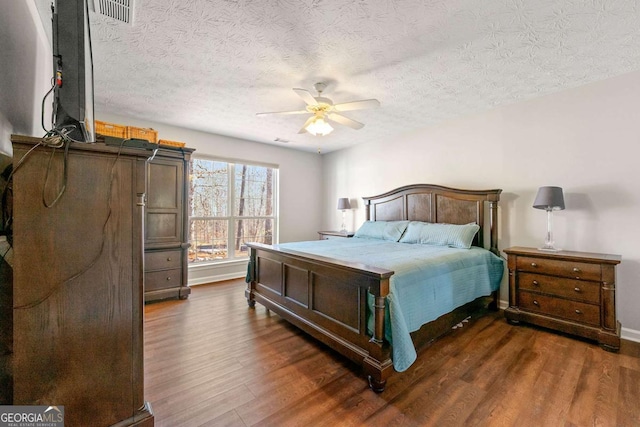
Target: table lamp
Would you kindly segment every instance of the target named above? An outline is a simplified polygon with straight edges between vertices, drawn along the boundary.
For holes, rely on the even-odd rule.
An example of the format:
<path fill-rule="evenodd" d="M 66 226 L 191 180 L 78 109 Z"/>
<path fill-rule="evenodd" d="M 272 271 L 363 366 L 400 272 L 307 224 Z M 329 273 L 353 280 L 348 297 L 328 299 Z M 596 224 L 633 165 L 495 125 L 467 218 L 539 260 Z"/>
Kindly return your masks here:
<path fill-rule="evenodd" d="M 346 210 L 351 208 L 350 203 L 348 198 L 339 198 L 338 201 L 338 210 L 342 210 L 342 223 L 340 232 L 344 234 L 348 233 L 347 232 L 346 227 Z"/>
<path fill-rule="evenodd" d="M 552 231 L 552 212 L 558 210 L 564 210 L 565 208 L 562 188 L 554 186 L 545 186 L 539 188 L 537 195 L 533 204 L 533 207 L 537 209 L 542 209 L 547 211 L 547 233 L 544 245 L 539 249 L 547 251 L 551 251 L 555 252 L 561 250 L 554 246 L 554 241 Z"/>

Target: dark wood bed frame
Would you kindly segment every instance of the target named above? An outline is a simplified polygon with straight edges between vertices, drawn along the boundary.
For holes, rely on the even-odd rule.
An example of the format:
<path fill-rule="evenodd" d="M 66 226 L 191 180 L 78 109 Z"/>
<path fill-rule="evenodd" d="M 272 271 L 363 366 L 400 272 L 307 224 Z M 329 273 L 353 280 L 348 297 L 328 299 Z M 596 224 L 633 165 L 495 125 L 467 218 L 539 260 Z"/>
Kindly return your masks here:
<path fill-rule="evenodd" d="M 281 248 L 277 245 L 250 243 L 249 284 L 245 293 L 250 308 L 258 302 L 319 340 L 362 366 L 372 389 L 377 392 L 382 392 L 393 370 L 390 345 L 384 338 L 385 297 L 389 294 L 389 281 L 393 271 L 357 263 L 351 263 Z M 438 223 L 464 224 L 476 222 L 480 228 L 473 245 L 482 246 L 498 255 L 497 204 L 502 190 L 464 190 L 425 184 L 416 184 L 402 187 L 377 196 L 364 197 L 367 220 L 411 220 Z M 465 305 L 427 324 L 411 335 L 417 347 L 440 336 L 486 302 L 485 297 Z M 372 335 L 367 332 L 367 291 L 374 295 L 374 330 Z M 493 292 L 491 306 L 497 308 L 497 292 Z M 484 215 L 488 207 L 489 216 Z"/>

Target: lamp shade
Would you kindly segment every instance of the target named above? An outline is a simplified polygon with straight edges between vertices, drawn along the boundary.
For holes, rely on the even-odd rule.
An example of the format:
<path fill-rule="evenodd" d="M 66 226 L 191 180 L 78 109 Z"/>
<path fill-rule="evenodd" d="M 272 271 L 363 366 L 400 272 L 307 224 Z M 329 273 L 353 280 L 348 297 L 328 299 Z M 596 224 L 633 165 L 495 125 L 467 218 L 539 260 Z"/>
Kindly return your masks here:
<path fill-rule="evenodd" d="M 562 188 L 554 186 L 545 186 L 539 188 L 537 195 L 533 204 L 533 207 L 537 209 L 550 210 L 564 210 L 565 206 Z"/>
<path fill-rule="evenodd" d="M 338 205 L 337 209 L 340 210 L 350 209 L 350 203 L 348 198 L 339 198 L 338 201 Z"/>

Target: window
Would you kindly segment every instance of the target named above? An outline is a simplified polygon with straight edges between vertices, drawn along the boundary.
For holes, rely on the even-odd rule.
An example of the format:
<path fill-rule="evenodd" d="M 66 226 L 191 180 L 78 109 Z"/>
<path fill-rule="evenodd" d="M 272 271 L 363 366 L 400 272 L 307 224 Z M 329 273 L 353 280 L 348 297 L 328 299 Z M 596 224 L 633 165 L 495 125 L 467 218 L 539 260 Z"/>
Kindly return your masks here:
<path fill-rule="evenodd" d="M 275 243 L 277 220 L 276 207 L 277 169 L 263 166 L 240 164 L 194 157 L 191 161 L 190 198 L 191 211 L 190 216 L 190 239 L 189 263 L 210 262 L 247 258 L 248 254 L 247 242 L 258 242 L 268 244 Z"/>

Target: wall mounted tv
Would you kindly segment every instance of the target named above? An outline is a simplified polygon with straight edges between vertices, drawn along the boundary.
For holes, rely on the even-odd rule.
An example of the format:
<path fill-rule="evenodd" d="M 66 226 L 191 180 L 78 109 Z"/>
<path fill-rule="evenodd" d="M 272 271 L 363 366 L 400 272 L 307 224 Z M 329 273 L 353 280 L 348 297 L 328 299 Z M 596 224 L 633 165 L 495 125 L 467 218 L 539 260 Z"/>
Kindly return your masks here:
<path fill-rule="evenodd" d="M 53 12 L 52 23 L 53 63 L 55 83 L 53 112 L 54 116 L 54 129 L 67 135 L 74 140 L 84 142 L 95 142 L 94 113 L 94 101 L 93 68 L 88 5 L 86 0 L 56 0 L 52 7 Z"/>

